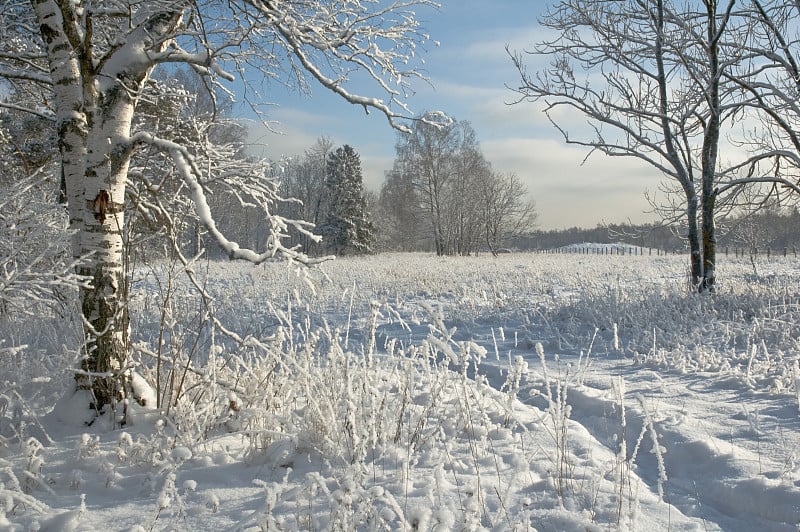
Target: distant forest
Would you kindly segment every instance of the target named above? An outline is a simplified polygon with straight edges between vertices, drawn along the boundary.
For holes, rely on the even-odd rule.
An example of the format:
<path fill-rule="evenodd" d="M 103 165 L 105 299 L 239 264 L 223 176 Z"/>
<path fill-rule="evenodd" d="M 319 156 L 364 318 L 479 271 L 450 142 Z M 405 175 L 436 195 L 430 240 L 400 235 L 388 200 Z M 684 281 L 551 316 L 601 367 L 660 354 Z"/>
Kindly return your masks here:
<path fill-rule="evenodd" d="M 576 227 L 557 230 L 540 230 L 521 236 L 514 240 L 512 248 L 520 250 L 538 250 L 553 249 L 573 244 L 585 242 L 608 244 L 616 243 L 658 249 L 673 252 L 688 249 L 686 243 L 686 228 L 653 223 L 640 225 L 630 224 L 616 224 L 600 225 L 589 229 Z M 800 210 L 794 208 L 770 208 L 761 210 L 751 214 L 731 217 L 718 223 L 717 234 L 719 252 L 724 253 L 726 248 L 744 250 L 757 250 L 762 253 L 771 250 L 775 252 L 800 249 Z"/>

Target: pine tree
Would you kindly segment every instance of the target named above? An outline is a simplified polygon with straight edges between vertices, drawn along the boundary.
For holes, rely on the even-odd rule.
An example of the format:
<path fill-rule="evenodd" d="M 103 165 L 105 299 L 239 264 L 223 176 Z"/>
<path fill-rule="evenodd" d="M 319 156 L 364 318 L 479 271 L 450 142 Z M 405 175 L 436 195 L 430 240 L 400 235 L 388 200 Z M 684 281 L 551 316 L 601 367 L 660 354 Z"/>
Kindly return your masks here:
<path fill-rule="evenodd" d="M 363 181 L 360 157 L 351 146 L 345 145 L 330 154 L 327 161 L 325 186 L 328 199 L 327 211 L 323 222 L 318 229 L 324 240 L 328 252 L 341 256 L 350 253 L 371 253 L 374 236 L 363 188 Z"/>

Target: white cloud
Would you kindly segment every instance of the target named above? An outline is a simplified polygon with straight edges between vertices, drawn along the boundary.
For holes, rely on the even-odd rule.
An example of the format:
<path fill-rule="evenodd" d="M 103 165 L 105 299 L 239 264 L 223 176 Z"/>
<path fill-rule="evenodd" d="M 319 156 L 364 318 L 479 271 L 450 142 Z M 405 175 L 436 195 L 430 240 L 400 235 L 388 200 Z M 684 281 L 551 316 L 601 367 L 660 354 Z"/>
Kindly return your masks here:
<path fill-rule="evenodd" d="M 385 131 L 373 142 L 350 138 L 345 129 L 341 128 L 341 118 L 290 108 L 278 108 L 269 116 L 275 121 L 267 126 L 257 121 L 247 121 L 251 153 L 275 160 L 285 157 L 301 155 L 308 149 L 322 136 L 330 137 L 336 146 L 350 144 L 360 154 L 365 187 L 378 191 L 384 181 L 384 172 L 392 167 L 394 156 L 392 140 L 394 134 L 391 130 Z"/>
<path fill-rule="evenodd" d="M 323 116 L 325 115 L 314 114 L 291 108 L 276 108 L 270 115 L 270 121 L 267 125 L 258 121 L 248 120 L 247 125 L 249 132 L 250 151 L 256 155 L 273 159 L 300 154 L 310 147 L 320 135 L 314 132 L 319 130 L 319 124 L 323 124 L 331 118 Z"/>
<path fill-rule="evenodd" d="M 365 187 L 373 191 L 379 191 L 384 181 L 385 172 L 391 169 L 393 164 L 394 159 L 394 155 L 385 155 L 375 152 L 360 150 L 356 148 L 361 157 L 363 178 Z"/>
<path fill-rule="evenodd" d="M 600 221 L 619 222 L 629 219 L 635 222 L 651 220 L 652 216 L 644 213 L 649 207 L 644 197 L 645 191 L 655 189 L 661 180 L 660 175 L 645 164 L 628 159 L 604 157 L 598 154 L 581 166 L 586 151 L 556 141 L 531 138 L 506 138 L 487 141 L 482 143 L 483 152 L 497 171 L 516 173 L 528 187 L 530 195 L 536 201 L 541 228 L 554 228 L 576 226 L 592 227 Z"/>

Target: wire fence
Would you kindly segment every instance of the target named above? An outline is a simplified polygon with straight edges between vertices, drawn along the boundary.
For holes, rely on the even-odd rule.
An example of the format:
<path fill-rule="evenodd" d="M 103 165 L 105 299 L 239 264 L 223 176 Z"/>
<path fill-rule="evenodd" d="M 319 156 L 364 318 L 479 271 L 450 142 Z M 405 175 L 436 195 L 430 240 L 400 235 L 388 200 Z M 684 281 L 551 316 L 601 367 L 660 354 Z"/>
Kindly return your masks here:
<path fill-rule="evenodd" d="M 579 254 L 588 255 L 617 255 L 622 256 L 626 255 L 630 256 L 641 255 L 675 255 L 684 252 L 680 250 L 676 250 L 672 251 L 655 248 L 646 248 L 635 246 L 627 246 L 615 244 L 613 245 L 589 245 L 585 246 L 575 245 L 571 245 L 543 251 L 545 253 Z"/>
<path fill-rule="evenodd" d="M 768 258 L 775 256 L 776 257 L 792 257 L 797 258 L 798 254 L 798 247 L 791 247 L 773 248 L 769 247 L 737 248 L 731 248 L 725 247 L 724 252 L 725 256 L 744 257 L 764 256 Z M 717 253 L 720 253 L 719 248 Z"/>
<path fill-rule="evenodd" d="M 636 246 L 629 246 L 617 244 L 609 245 L 571 245 L 548 250 L 542 250 L 543 253 L 581 254 L 586 255 L 649 256 L 657 256 L 677 255 L 689 253 L 686 249 L 667 250 L 656 248 L 648 248 Z M 767 247 L 733 247 L 726 246 L 717 248 L 717 255 L 728 257 L 764 257 L 768 258 L 775 257 L 798 257 L 798 247 L 790 247 L 775 248 Z"/>

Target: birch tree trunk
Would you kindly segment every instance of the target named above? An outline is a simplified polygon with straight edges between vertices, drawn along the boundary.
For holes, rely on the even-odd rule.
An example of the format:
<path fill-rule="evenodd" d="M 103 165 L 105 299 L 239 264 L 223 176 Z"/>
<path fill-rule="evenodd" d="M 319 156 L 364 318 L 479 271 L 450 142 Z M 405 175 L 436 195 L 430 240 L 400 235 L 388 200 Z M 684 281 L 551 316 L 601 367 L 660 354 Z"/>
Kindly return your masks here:
<path fill-rule="evenodd" d="M 62 162 L 62 173 L 65 183 L 65 192 L 69 217 L 69 225 L 72 232 L 71 243 L 74 259 L 81 256 L 81 232 L 83 221 L 83 210 L 79 207 L 83 194 L 80 177 L 85 169 L 86 143 L 88 131 L 83 105 L 81 64 L 64 32 L 65 22 L 58 4 L 52 0 L 31 0 L 40 26 L 40 32 L 46 48 L 52 81 L 53 85 L 59 89 L 55 93 L 55 104 L 58 145 Z"/>
<path fill-rule="evenodd" d="M 91 23 L 80 26 L 73 4 L 47 0 L 32 0 L 47 51 L 52 76 L 58 125 L 58 136 L 66 188 L 74 257 L 83 259 L 78 272 L 91 280 L 91 286 L 81 290 L 81 307 L 85 336 L 85 354 L 76 378 L 78 388 L 90 390 L 93 397 L 91 407 L 101 414 L 107 404 L 113 408 L 125 395 L 125 372 L 127 360 L 128 319 L 123 247 L 123 212 L 127 174 L 134 147 L 130 135 L 139 89 L 149 76 L 155 64 L 151 59 L 164 49 L 180 18 L 177 12 L 155 13 L 134 28 L 119 47 L 110 51 L 99 61 L 93 55 Z"/>
<path fill-rule="evenodd" d="M 82 366 L 84 373 L 79 379 L 79 386 L 93 390 L 96 409 L 121 400 L 124 393 L 122 369 L 125 365 L 127 350 L 127 331 L 129 322 L 126 305 L 123 250 L 124 204 L 125 188 L 130 155 L 128 145 L 134 102 L 126 90 L 108 88 L 89 95 L 98 101 L 89 106 L 92 126 L 88 135 L 86 164 L 83 179 L 83 229 L 81 233 L 81 250 L 88 258 L 80 273 L 92 279 L 91 286 L 81 292 L 81 305 L 87 336 L 86 354 Z"/>

